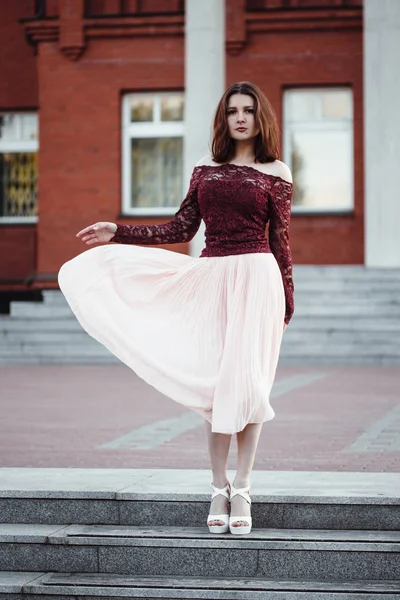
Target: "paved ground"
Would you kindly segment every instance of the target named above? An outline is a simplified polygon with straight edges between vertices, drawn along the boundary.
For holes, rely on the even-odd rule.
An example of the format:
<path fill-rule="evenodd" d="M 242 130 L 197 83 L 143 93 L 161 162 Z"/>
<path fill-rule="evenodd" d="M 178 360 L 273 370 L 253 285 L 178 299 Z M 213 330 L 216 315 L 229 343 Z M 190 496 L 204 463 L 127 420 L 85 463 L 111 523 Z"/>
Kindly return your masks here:
<path fill-rule="evenodd" d="M 0 367 L 0 467 L 70 467 L 156 469 L 208 469 L 204 427 L 201 419 L 144 383 L 124 365 L 93 367 Z M 396 367 L 316 367 L 288 368 L 280 367 L 278 371 L 271 402 L 276 413 L 275 419 L 265 424 L 255 467 L 260 470 L 399 472 L 400 468 L 400 369 Z M 230 468 L 234 468 L 235 446 L 232 446 Z"/>

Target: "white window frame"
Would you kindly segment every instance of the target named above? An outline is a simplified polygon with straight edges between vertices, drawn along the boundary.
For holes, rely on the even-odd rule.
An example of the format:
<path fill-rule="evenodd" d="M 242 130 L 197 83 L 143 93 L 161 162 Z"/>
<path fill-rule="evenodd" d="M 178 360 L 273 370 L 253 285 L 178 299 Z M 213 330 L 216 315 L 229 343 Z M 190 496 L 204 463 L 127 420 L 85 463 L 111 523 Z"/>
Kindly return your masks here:
<path fill-rule="evenodd" d="M 39 143 L 38 139 L 34 140 L 24 140 L 20 139 L 22 136 L 22 117 L 26 115 L 37 114 L 32 112 L 17 113 L 5 112 L 0 113 L 3 115 L 11 115 L 16 118 L 16 126 L 17 140 L 14 141 L 10 140 L 4 140 L 0 137 L 0 153 L 13 153 L 34 152 L 38 152 L 39 148 Z M 22 224 L 37 223 L 38 219 L 38 216 L 0 216 L 0 224 Z"/>
<path fill-rule="evenodd" d="M 181 137 L 184 142 L 185 130 L 185 126 L 184 121 L 168 122 L 161 121 L 161 98 L 183 93 L 179 91 L 177 92 L 133 93 L 124 95 L 122 105 L 122 214 L 129 216 L 131 215 L 136 216 L 149 215 L 153 216 L 174 215 L 181 204 L 182 198 L 177 198 L 177 205 L 173 207 L 131 207 L 132 189 L 131 156 L 131 138 L 140 138 Z M 154 98 L 154 114 L 153 121 L 149 122 L 131 122 L 130 105 L 131 98 L 148 98 L 150 97 Z M 182 177 L 182 190 L 184 183 L 184 177 Z"/>
<path fill-rule="evenodd" d="M 288 88 L 284 90 L 283 97 L 283 160 L 292 170 L 291 158 L 292 154 L 291 139 L 291 132 L 293 131 L 350 131 L 350 155 L 352 158 L 352 163 L 350 171 L 350 205 L 347 207 L 312 207 L 292 205 L 292 214 L 318 214 L 325 215 L 354 213 L 354 167 L 354 95 L 351 87 L 343 86 L 318 87 Z M 286 92 L 295 92 L 298 91 L 313 91 L 317 92 L 336 91 L 350 91 L 351 95 L 351 116 L 347 119 L 330 119 L 322 118 L 322 113 L 319 109 L 319 120 L 301 121 L 302 122 L 291 121 L 288 117 L 288 102 L 289 94 Z"/>

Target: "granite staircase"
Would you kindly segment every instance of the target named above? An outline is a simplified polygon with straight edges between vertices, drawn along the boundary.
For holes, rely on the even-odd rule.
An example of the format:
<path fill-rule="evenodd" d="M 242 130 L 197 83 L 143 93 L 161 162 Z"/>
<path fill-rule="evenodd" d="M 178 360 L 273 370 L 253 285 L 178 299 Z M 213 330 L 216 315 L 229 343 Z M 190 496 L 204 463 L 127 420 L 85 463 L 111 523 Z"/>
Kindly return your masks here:
<path fill-rule="evenodd" d="M 0 469 L 0 599 L 50 600 L 116 598 L 242 600 L 396 600 L 400 597 L 400 497 L 397 476 L 388 474 L 326 473 L 256 473 L 253 497 L 254 530 L 249 536 L 210 535 L 205 525 L 208 509 L 208 496 L 198 492 L 209 478 L 203 472 L 173 471 L 143 472 L 131 470 Z"/>
<path fill-rule="evenodd" d="M 294 270 L 295 292 L 295 313 L 283 339 L 280 361 L 281 365 L 380 365 L 400 365 L 400 269 L 372 269 L 361 266 L 296 266 Z M 44 291 L 43 302 L 12 302 L 10 315 L 0 315 L 0 364 L 110 364 L 118 362 L 107 350 L 84 332 L 70 310 L 60 291 Z"/>

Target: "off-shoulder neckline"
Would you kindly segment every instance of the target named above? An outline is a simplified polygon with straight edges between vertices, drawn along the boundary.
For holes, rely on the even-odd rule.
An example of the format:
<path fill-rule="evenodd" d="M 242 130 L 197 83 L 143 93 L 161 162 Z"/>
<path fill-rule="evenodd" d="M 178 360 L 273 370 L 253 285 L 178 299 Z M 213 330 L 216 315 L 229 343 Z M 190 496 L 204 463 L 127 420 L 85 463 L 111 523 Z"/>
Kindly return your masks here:
<path fill-rule="evenodd" d="M 233 167 L 246 168 L 256 172 L 262 175 L 267 177 L 271 177 L 279 180 L 291 186 L 293 185 L 293 182 L 289 182 L 289 181 L 279 176 L 264 172 L 256 168 L 249 165 L 241 165 L 233 163 L 223 163 L 215 166 L 209 165 L 199 165 L 194 168 L 206 168 L 215 169 L 228 166 L 229 167 Z"/>

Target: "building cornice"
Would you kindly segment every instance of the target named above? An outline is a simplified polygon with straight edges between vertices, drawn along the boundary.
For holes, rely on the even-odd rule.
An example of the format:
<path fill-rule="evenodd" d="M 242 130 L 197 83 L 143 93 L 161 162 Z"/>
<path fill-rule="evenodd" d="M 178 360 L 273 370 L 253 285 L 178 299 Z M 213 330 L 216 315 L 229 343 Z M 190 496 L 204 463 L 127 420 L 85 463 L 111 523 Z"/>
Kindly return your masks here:
<path fill-rule="evenodd" d="M 363 25 L 362 6 L 354 7 L 327 7 L 315 9 L 296 6 L 284 8 L 245 11 L 244 0 L 230 0 L 227 10 L 226 45 L 228 55 L 239 55 L 247 45 L 249 37 L 252 33 L 270 32 L 299 32 L 303 31 L 362 30 Z"/>
<path fill-rule="evenodd" d="M 84 53 L 88 39 L 101 38 L 112 38 L 152 36 L 184 36 L 184 14 L 123 16 L 119 15 L 95 17 L 83 17 L 82 0 L 60 0 L 61 9 L 59 18 L 22 20 L 28 42 L 35 46 L 42 42 L 58 42 L 62 53 L 69 59 L 76 60 Z M 363 30 L 362 6 L 334 7 L 327 7 L 315 9 L 296 6 L 284 8 L 257 10 L 246 10 L 245 0 L 228 0 L 226 7 L 226 49 L 229 55 L 238 55 L 244 50 L 252 33 L 272 32 L 328 31 L 337 30 Z"/>

